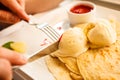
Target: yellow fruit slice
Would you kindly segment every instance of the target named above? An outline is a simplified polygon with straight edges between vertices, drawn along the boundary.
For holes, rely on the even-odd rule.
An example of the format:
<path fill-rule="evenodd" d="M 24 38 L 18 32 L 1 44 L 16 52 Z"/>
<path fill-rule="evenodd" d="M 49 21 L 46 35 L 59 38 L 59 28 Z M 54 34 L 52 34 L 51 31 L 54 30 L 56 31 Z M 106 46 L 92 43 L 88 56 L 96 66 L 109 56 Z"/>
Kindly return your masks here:
<path fill-rule="evenodd" d="M 26 49 L 26 47 L 25 43 L 21 42 L 15 42 L 11 44 L 10 45 L 10 46 L 13 50 L 21 53 L 25 53 Z"/>

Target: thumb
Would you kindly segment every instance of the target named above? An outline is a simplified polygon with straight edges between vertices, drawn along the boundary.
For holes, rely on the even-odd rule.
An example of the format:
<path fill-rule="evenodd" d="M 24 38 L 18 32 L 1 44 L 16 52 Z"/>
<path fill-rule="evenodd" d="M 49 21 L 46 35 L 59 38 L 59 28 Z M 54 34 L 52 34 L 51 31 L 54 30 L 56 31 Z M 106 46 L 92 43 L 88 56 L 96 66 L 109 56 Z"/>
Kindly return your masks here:
<path fill-rule="evenodd" d="M 10 62 L 8 60 L 4 59 L 1 58 L 0 61 L 0 80 L 11 80 L 12 78 L 12 70 Z"/>
<path fill-rule="evenodd" d="M 22 65 L 26 63 L 27 63 L 27 59 L 25 57 L 18 53 L 14 51 L 1 47 L 0 48 L 0 58 L 3 58 L 8 60 L 8 62 L 9 60 L 12 65 Z"/>

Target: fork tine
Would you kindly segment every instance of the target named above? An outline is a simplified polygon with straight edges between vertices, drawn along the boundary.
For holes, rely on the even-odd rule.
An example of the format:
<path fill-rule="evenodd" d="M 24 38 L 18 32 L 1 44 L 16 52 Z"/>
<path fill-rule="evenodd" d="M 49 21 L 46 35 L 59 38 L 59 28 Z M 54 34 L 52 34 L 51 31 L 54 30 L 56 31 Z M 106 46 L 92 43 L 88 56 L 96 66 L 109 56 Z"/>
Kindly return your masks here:
<path fill-rule="evenodd" d="M 57 31 L 56 33 L 56 29 L 55 31 L 50 25 L 49 27 L 48 23 L 44 23 L 42 24 L 34 24 L 36 27 L 37 28 L 44 32 L 44 33 L 54 41 L 57 41 L 60 37 L 60 35 Z"/>
<path fill-rule="evenodd" d="M 58 39 L 60 36 L 60 34 L 55 31 L 51 26 L 47 27 L 55 34 Z"/>
<path fill-rule="evenodd" d="M 52 37 L 53 38 L 56 40 L 57 40 L 56 36 L 49 30 L 46 28 L 43 29 L 48 32 L 48 35 L 49 33 Z"/>
<path fill-rule="evenodd" d="M 39 28 L 41 30 L 54 41 L 57 41 L 59 39 L 60 35 L 60 34 L 55 31 L 51 26 L 47 25 L 43 27 L 42 28 L 38 26 L 37 28 Z"/>
<path fill-rule="evenodd" d="M 46 28 L 53 36 L 53 38 L 54 36 L 57 40 L 60 36 L 53 28 L 49 26 L 50 27 L 46 27 Z"/>
<path fill-rule="evenodd" d="M 52 27 L 48 26 L 42 29 L 46 30 L 50 35 L 51 33 L 51 35 L 55 40 L 55 41 L 59 39 L 60 36 Z"/>
<path fill-rule="evenodd" d="M 56 41 L 56 38 L 52 37 L 54 36 L 50 34 L 52 33 L 48 32 L 49 31 L 44 28 L 43 28 L 39 30 L 43 31 L 49 38 L 50 38 L 54 41 Z"/>
<path fill-rule="evenodd" d="M 42 24 L 38 22 L 38 19 L 33 17 L 34 16 L 29 15 L 30 17 L 29 24 L 32 25 L 36 26 L 36 28 L 40 29 L 42 31 L 49 37 L 54 41 L 58 40 L 60 36 L 60 34 L 54 30 L 50 25 L 49 27 L 49 24 L 45 22 L 46 23 L 42 23 Z"/>

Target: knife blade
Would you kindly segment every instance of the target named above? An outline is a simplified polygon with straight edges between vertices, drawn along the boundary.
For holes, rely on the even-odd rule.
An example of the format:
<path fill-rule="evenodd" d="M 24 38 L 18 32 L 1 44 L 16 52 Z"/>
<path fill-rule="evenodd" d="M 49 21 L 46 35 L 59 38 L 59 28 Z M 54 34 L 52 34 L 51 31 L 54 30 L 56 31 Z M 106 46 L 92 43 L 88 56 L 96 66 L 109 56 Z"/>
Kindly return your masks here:
<path fill-rule="evenodd" d="M 42 50 L 36 52 L 35 55 L 34 55 L 30 57 L 29 56 L 28 62 L 31 62 L 37 59 L 49 54 L 57 50 L 58 48 L 59 41 L 57 41 L 53 43 L 48 46 Z"/>

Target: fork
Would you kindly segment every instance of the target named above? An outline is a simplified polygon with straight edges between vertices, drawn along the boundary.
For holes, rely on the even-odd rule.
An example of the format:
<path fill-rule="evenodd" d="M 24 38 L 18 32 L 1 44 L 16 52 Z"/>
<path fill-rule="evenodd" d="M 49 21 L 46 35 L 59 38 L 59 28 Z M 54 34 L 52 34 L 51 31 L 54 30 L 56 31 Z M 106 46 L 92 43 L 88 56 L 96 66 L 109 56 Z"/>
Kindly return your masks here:
<path fill-rule="evenodd" d="M 54 41 L 56 41 L 60 38 L 60 34 L 57 32 L 55 31 L 57 30 L 55 30 L 50 26 L 46 23 L 41 24 L 43 25 L 38 25 L 40 24 L 36 25 L 36 28 L 40 29 L 42 31 Z"/>
<path fill-rule="evenodd" d="M 50 26 L 49 25 L 48 23 L 41 23 L 43 24 L 35 23 L 30 23 L 30 25 L 33 25 L 37 28 L 43 32 L 50 38 L 54 41 L 56 42 L 60 37 L 60 34 L 54 29 Z"/>
<path fill-rule="evenodd" d="M 56 41 L 60 38 L 60 34 L 53 28 L 51 26 L 50 27 L 48 23 L 46 23 L 46 22 L 41 24 L 40 22 L 39 24 L 39 20 L 36 18 L 30 15 L 30 21 L 28 22 L 29 24 L 34 26 L 39 29 L 43 32 L 50 38 L 54 41 Z"/>

